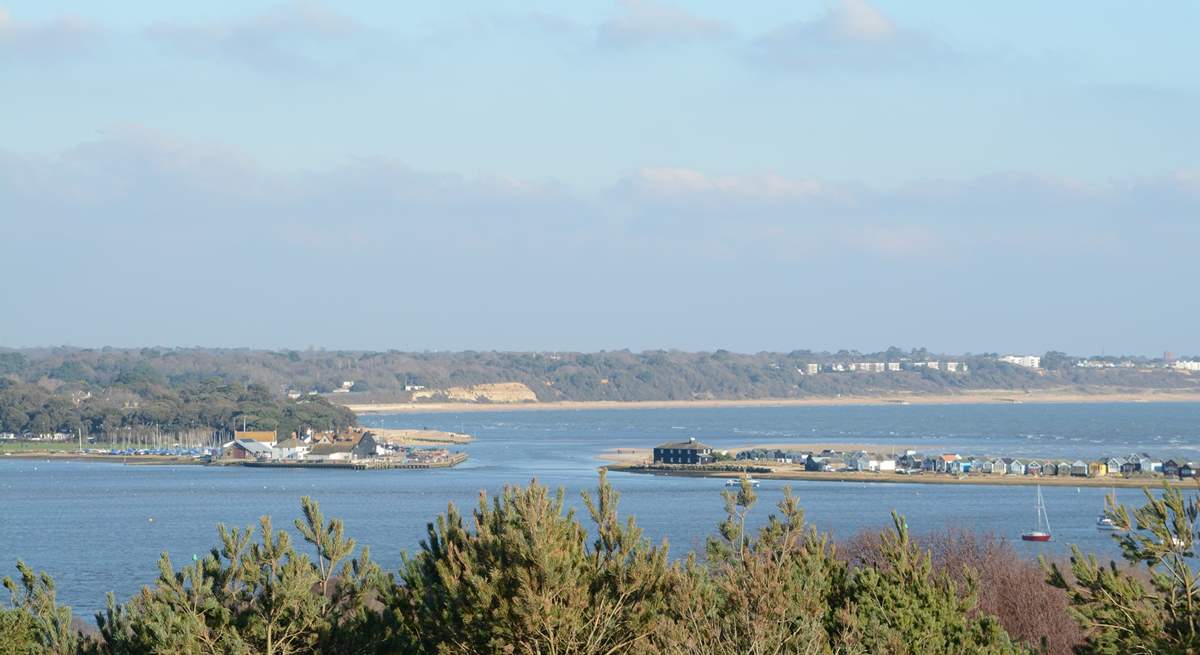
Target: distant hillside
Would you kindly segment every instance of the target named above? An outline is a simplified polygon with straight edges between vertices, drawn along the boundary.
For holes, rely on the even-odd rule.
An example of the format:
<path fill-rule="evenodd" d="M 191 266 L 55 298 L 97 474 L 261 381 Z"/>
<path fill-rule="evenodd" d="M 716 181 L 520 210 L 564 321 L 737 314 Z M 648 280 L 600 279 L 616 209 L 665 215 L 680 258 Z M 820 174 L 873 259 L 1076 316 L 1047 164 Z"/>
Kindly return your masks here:
<path fill-rule="evenodd" d="M 1200 390 L 1200 375 L 1166 369 L 1156 361 L 1126 357 L 1119 368 L 1087 368 L 1076 366 L 1077 359 L 1061 353 L 1045 353 L 1042 369 L 1030 369 L 999 361 L 995 355 L 950 355 L 920 350 L 861 353 L 853 351 L 738 354 L 722 350 L 698 353 L 673 351 L 573 353 L 470 352 L 434 353 L 323 351 L 271 351 L 240 349 L 95 349 L 51 348 L 0 351 L 0 379 L 4 385 L 33 388 L 59 399 L 101 394 L 128 393 L 142 397 L 147 383 L 155 389 L 185 389 L 215 381 L 245 386 L 260 385 L 276 397 L 311 398 L 314 393 L 341 402 L 393 402 L 453 400 L 490 402 L 611 401 L 795 398 L 904 392 L 940 394 L 989 389 L 1017 391 L 1058 388 L 1094 390 Z M 902 370 L 870 371 L 828 371 L 830 367 L 862 362 L 893 363 Z M 951 360 L 963 366 L 967 372 L 945 370 Z M 921 367 L 921 363 L 941 361 L 941 368 Z"/>

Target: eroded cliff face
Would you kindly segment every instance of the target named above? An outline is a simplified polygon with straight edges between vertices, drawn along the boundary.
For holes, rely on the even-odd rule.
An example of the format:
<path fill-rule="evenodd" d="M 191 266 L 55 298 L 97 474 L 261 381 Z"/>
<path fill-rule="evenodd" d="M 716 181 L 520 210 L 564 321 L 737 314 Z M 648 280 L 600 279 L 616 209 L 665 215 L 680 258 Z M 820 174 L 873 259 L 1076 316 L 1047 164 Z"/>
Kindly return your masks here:
<path fill-rule="evenodd" d="M 452 387 L 445 389 L 426 389 L 413 392 L 412 397 L 414 401 L 425 399 L 466 402 L 515 403 L 538 402 L 535 394 L 527 385 L 517 382 L 504 382 L 473 385 L 466 387 Z"/>

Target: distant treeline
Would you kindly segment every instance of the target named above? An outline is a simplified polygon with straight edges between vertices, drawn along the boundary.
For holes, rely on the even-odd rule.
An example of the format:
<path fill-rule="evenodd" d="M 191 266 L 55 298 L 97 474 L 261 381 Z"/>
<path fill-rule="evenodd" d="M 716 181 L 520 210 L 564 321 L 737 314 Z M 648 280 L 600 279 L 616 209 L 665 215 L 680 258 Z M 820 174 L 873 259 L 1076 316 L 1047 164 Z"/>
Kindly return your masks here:
<path fill-rule="evenodd" d="M 133 352 L 124 356 L 91 358 L 89 353 L 80 351 L 57 359 L 50 372 L 37 368 L 47 360 L 27 357 L 20 353 L 0 353 L 0 433 L 44 435 L 58 433 L 142 443 L 165 434 L 185 434 L 228 433 L 238 429 L 277 430 L 282 436 L 311 427 L 315 430 L 341 429 L 355 424 L 355 414 L 316 395 L 291 400 L 259 383 L 246 384 L 227 375 L 166 376 L 144 356 Z"/>
<path fill-rule="evenodd" d="M 883 533 L 865 533 L 841 548 L 807 524 L 790 489 L 760 529 L 746 527 L 757 498 L 749 483 L 724 493 L 725 515 L 700 558 L 693 552 L 682 559 L 644 537 L 634 520 L 618 516 L 616 492 L 602 479 L 597 492 L 583 496 L 592 525 L 584 526 L 558 495 L 540 486 L 509 489 L 465 515 L 453 507 L 430 523 L 417 553 L 405 555 L 398 571 L 384 571 L 307 497 L 294 531 L 278 530 L 266 516 L 256 529 L 219 528 L 219 543 L 205 556 L 178 568 L 164 552 L 157 580 L 123 603 L 110 594 L 107 609 L 97 615 L 95 631 L 80 632 L 69 608 L 58 604 L 53 579 L 18 563 L 19 579 L 4 579 L 12 600 L 0 606 L 0 653 L 131 655 L 137 653 L 312 654 L 316 653 L 470 655 L 484 653 L 606 655 L 674 655 L 760 653 L 807 655 L 1026 654 L 1195 653 L 1200 647 L 1200 586 L 1191 567 L 1197 505 L 1172 489 L 1135 511 L 1115 507 L 1109 515 L 1120 529 L 1125 565 L 1106 565 L 1075 550 L 1069 567 L 1023 561 L 1005 541 L 954 530 L 917 542 L 900 516 Z"/>
<path fill-rule="evenodd" d="M 274 397 L 283 397 L 287 391 L 329 393 L 350 381 L 353 399 L 389 401 L 409 399 L 408 388 L 440 389 L 498 382 L 521 382 L 534 391 L 540 401 L 750 399 L 872 394 L 884 392 L 949 393 L 976 389 L 1023 390 L 1065 387 L 1200 389 L 1194 377 L 1159 368 L 1086 369 L 1073 366 L 1076 359 L 1057 352 L 1045 353 L 1042 370 L 1032 370 L 997 361 L 994 355 L 943 355 L 920 349 L 905 351 L 894 348 L 879 353 L 794 351 L 787 353 L 740 354 L 722 350 L 696 353 L 675 351 L 573 353 L 467 352 L 428 353 L 324 351 L 273 351 L 238 349 L 89 349 L 57 348 L 0 351 L 0 380 L 38 387 L 57 397 L 124 389 L 145 400 L 144 386 L 180 393 L 190 389 L 205 389 L 216 381 L 231 385 L 262 385 Z M 878 373 L 862 372 L 803 374 L 807 364 L 905 361 L 957 361 L 969 365 L 968 374 L 926 368 Z"/>

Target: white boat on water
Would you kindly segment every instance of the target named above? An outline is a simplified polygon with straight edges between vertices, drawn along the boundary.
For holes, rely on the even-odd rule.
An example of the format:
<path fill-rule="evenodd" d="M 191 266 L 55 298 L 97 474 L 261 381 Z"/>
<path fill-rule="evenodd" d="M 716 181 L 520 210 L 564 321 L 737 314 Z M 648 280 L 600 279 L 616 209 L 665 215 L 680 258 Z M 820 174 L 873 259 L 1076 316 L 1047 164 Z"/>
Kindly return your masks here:
<path fill-rule="evenodd" d="M 725 485 L 727 487 L 737 487 L 741 485 L 742 478 L 731 478 L 726 480 Z M 747 477 L 743 479 L 748 481 L 753 489 L 759 486 L 760 482 L 750 477 Z"/>
<path fill-rule="evenodd" d="M 1103 512 L 1097 517 L 1096 524 L 1096 529 L 1103 531 L 1123 531 L 1107 514 L 1107 512 Z M 1115 489 L 1110 493 L 1111 503 L 1114 508 L 1116 507 L 1116 500 Z"/>
<path fill-rule="evenodd" d="M 1025 541 L 1036 542 L 1047 542 L 1051 540 L 1051 535 L 1049 522 L 1040 486 L 1037 486 L 1037 499 L 1035 507 L 1036 525 L 1035 529 L 1022 534 L 1021 539 Z"/>

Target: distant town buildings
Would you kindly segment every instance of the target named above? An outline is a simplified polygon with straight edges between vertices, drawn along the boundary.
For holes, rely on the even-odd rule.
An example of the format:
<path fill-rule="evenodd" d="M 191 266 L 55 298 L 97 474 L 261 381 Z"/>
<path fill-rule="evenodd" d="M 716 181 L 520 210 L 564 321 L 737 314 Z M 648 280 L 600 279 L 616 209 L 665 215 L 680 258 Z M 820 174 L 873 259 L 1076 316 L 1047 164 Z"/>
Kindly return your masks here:
<path fill-rule="evenodd" d="M 903 361 L 848 362 L 814 363 L 806 363 L 803 367 L 796 369 L 803 375 L 816 375 L 822 372 L 896 373 L 923 369 L 934 370 L 942 370 L 953 373 L 966 373 L 970 369 L 965 362 L 949 361 L 921 361 L 901 360 Z"/>
<path fill-rule="evenodd" d="M 1035 369 L 1040 368 L 1041 361 L 1041 357 L 1036 355 L 1006 355 L 999 358 L 1000 361 L 1026 368 Z"/>

